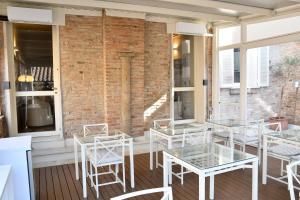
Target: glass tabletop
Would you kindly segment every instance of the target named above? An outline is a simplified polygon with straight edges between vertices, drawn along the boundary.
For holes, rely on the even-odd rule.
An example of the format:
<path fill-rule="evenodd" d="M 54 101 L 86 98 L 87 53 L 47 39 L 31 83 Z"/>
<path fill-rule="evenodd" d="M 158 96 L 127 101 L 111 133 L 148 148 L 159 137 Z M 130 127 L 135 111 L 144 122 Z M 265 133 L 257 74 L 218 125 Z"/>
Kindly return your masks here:
<path fill-rule="evenodd" d="M 97 136 L 102 136 L 100 135 L 92 135 L 84 136 L 83 134 L 79 134 L 80 133 L 72 135 L 79 141 L 79 143 L 83 144 L 87 144 L 92 143 L 94 142 L 94 138 Z M 124 135 L 125 139 L 128 139 L 133 137 L 125 133 L 120 133 L 122 134 L 117 134 L 117 135 L 123 135 Z M 108 134 L 109 135 L 116 135 L 115 131 Z"/>
<path fill-rule="evenodd" d="M 210 144 L 198 145 L 191 146 L 180 148 L 163 150 L 173 156 L 201 170 L 202 170 L 233 163 L 252 159 L 257 157 L 254 155 L 250 154 L 224 146 L 219 144 L 213 143 L 208 143 Z"/>
<path fill-rule="evenodd" d="M 245 126 L 258 124 L 260 121 L 259 119 L 257 120 L 246 121 L 238 119 L 222 119 L 220 120 L 209 120 L 206 122 L 213 124 L 219 125 L 231 128 L 232 127 L 241 127 Z"/>
<path fill-rule="evenodd" d="M 279 131 L 275 132 L 268 133 L 265 135 L 267 135 L 280 139 L 291 140 L 289 141 L 299 142 L 300 144 L 300 129 L 291 129 L 283 131 L 277 132 Z"/>
<path fill-rule="evenodd" d="M 180 124 L 176 124 L 171 128 L 152 128 L 155 130 L 167 135 L 178 135 L 183 134 L 185 129 L 203 129 L 204 126 L 205 128 L 205 124 L 194 122 L 192 123 Z"/>

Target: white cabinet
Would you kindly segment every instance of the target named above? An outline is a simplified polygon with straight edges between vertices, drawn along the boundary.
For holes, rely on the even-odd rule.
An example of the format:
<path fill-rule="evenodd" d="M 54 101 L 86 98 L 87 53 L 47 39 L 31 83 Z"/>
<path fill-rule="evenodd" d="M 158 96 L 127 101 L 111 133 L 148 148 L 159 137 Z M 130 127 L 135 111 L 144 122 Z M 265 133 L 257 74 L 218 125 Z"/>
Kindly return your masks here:
<path fill-rule="evenodd" d="M 15 200 L 35 200 L 34 189 L 33 174 L 31 152 L 31 136 L 23 136 L 21 137 L 16 137 L 6 138 L 0 139 L 0 165 L 11 165 L 11 174 L 13 186 L 13 195 Z"/>
<path fill-rule="evenodd" d="M 0 166 L 0 200 L 13 200 L 14 198 L 13 187 L 11 171 L 11 166 L 9 165 L 2 165 L 4 166 Z"/>

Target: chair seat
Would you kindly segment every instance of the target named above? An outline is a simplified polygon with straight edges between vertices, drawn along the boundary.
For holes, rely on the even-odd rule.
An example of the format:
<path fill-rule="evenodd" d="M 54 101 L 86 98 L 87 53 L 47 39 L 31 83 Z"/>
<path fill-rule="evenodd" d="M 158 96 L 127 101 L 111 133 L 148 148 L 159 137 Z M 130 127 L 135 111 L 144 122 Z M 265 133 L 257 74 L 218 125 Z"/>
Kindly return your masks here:
<path fill-rule="evenodd" d="M 258 142 L 258 138 L 257 135 L 251 136 L 245 135 L 245 136 L 241 134 L 234 134 L 234 140 L 239 142 L 246 143 L 254 142 Z"/>
<path fill-rule="evenodd" d="M 95 161 L 94 152 L 94 148 L 93 150 L 92 148 L 87 150 L 87 156 L 92 163 L 96 165 L 114 164 L 118 163 L 122 163 L 122 157 L 112 153 L 109 153 L 109 152 L 102 149 L 101 150 L 97 150 L 96 155 L 96 159 Z"/>
<path fill-rule="evenodd" d="M 229 136 L 230 136 L 228 131 L 221 130 L 223 131 L 218 130 L 216 131 L 214 131 L 213 134 L 215 136 L 225 138 L 229 138 Z"/>
<path fill-rule="evenodd" d="M 269 152 L 283 156 L 289 156 L 287 157 L 299 155 L 300 153 L 300 149 L 295 147 L 291 145 L 285 144 L 278 144 L 278 145 L 270 147 L 268 150 Z"/>

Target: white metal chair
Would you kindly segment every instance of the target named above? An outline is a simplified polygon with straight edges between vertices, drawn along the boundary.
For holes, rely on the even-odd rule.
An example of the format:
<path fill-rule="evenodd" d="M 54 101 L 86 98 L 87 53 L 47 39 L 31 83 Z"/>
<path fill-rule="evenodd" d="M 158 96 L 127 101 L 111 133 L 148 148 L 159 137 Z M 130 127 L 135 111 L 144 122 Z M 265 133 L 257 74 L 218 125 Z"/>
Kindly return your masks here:
<path fill-rule="evenodd" d="M 108 135 L 108 124 L 106 123 L 101 123 L 99 124 L 91 124 L 83 125 L 83 131 L 84 137 L 91 135 L 97 136 L 102 135 Z"/>
<path fill-rule="evenodd" d="M 211 131 L 209 131 L 208 132 L 207 127 L 203 126 L 204 127 L 191 128 L 185 129 L 184 132 L 182 140 L 182 147 L 190 146 L 195 145 L 207 144 L 211 142 L 212 142 L 212 138 Z M 178 173 L 172 172 L 173 176 L 174 175 L 181 180 L 181 184 L 183 185 L 184 174 L 190 173 L 190 171 L 184 171 L 184 167 L 182 165 L 181 167 L 181 171 Z"/>
<path fill-rule="evenodd" d="M 173 120 L 171 119 L 157 119 L 159 120 L 154 120 L 153 122 L 153 126 L 156 130 L 157 129 L 163 128 L 170 129 L 174 126 Z"/>
<path fill-rule="evenodd" d="M 118 183 L 122 184 L 124 192 L 126 191 L 125 182 L 125 141 L 124 143 L 125 138 L 125 134 L 117 134 L 119 135 L 107 136 L 95 137 L 93 147 L 87 150 L 87 155 L 90 165 L 90 171 L 87 170 L 87 174 L 91 181 L 91 186 L 95 188 L 97 195 L 97 199 L 99 196 L 99 187 L 101 186 Z M 115 177 L 115 181 L 102 183 L 99 183 L 98 176 L 105 175 L 107 174 L 113 174 Z M 123 176 L 122 181 L 118 176 L 119 168 L 119 164 L 122 164 Z M 104 172 L 98 172 L 98 167 L 103 167 L 108 165 L 108 171 Z M 112 170 L 111 165 L 115 165 L 115 171 Z M 94 172 L 92 171 L 94 167 Z M 95 177 L 95 182 L 93 181 Z"/>
<path fill-rule="evenodd" d="M 291 200 L 295 200 L 294 183 L 294 179 L 300 186 L 300 182 L 299 178 L 295 172 L 295 168 L 297 168 L 300 164 L 300 160 L 296 161 L 295 161 L 286 166 L 287 170 L 288 184 L 288 188 L 290 192 L 290 198 Z"/>
<path fill-rule="evenodd" d="M 158 188 L 143 190 L 130 193 L 125 194 L 117 197 L 111 198 L 111 200 L 122 200 L 127 199 L 138 196 L 150 194 L 157 193 L 164 193 L 163 198 L 162 196 L 161 200 L 173 200 L 172 188 L 170 187 L 161 187 L 163 188 Z"/>
<path fill-rule="evenodd" d="M 280 182 L 285 183 L 287 183 L 283 181 L 288 176 L 283 174 L 288 172 L 284 168 L 284 162 L 287 162 L 288 165 L 293 160 L 299 160 L 300 151 L 300 147 L 294 143 L 292 142 L 290 143 L 286 141 L 284 142 L 280 139 L 274 138 L 272 139 L 268 139 L 267 144 L 267 156 L 268 156 L 272 157 L 281 161 L 280 172 L 280 177 L 275 177 L 267 174 L 267 177 L 276 180 Z M 281 131 L 281 125 L 278 121 L 278 123 L 270 123 L 269 126 L 273 126 L 277 124 L 278 124 L 278 128 L 275 129 L 274 126 L 272 129 L 276 131 Z"/>

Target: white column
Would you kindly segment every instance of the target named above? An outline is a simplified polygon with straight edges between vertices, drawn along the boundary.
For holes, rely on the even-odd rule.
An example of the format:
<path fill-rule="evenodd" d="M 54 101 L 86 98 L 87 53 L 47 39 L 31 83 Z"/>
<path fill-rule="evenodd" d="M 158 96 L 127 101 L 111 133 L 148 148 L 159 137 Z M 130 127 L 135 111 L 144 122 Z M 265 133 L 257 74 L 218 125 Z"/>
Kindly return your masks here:
<path fill-rule="evenodd" d="M 242 43 L 240 51 L 240 119 L 243 120 L 247 121 L 247 50 L 244 44 L 246 41 L 247 36 L 246 29 L 246 24 L 242 23 L 241 26 L 241 43 Z"/>
<path fill-rule="evenodd" d="M 219 78 L 219 67 L 218 62 L 219 58 L 218 45 L 218 29 L 215 27 L 214 26 L 213 33 L 214 33 L 212 47 L 212 99 L 213 115 L 218 118 L 220 111 L 219 100 L 220 102 L 220 97 Z"/>

